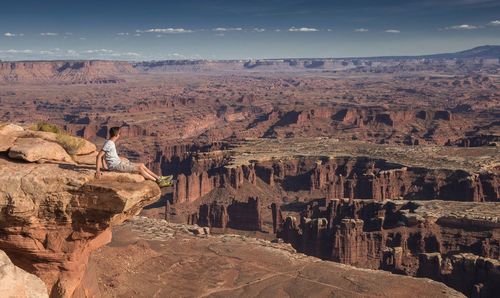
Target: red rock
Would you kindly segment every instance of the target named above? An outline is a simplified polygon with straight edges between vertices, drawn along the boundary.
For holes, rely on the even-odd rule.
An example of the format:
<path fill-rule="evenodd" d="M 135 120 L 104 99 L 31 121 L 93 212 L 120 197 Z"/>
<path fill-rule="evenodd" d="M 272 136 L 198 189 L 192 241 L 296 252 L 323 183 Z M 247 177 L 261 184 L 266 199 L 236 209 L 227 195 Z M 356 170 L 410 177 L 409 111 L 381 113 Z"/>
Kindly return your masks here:
<path fill-rule="evenodd" d="M 40 277 L 48 287 L 51 297 L 70 297 L 84 274 L 89 255 L 94 250 L 111 241 L 111 227 L 137 214 L 143 206 L 159 198 L 160 190 L 154 182 L 147 182 L 139 175 L 116 173 L 108 173 L 99 180 L 94 180 L 94 170 L 87 167 L 68 164 L 50 163 L 40 164 L 16 162 L 5 158 L 0 158 L 0 206 L 3 211 L 0 220 L 0 248 L 10 256 L 14 263 L 27 271 Z M 25 138 L 23 144 L 28 147 L 30 138 Z"/>

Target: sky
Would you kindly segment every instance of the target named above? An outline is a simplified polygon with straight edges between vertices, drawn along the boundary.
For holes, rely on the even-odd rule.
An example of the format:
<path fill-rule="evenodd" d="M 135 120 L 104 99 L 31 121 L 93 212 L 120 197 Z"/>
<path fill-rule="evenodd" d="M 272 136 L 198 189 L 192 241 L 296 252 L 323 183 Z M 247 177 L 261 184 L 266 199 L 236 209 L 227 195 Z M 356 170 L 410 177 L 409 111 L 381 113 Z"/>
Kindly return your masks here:
<path fill-rule="evenodd" d="M 0 10 L 0 60 L 112 59 L 137 61 L 175 59 L 257 59 L 272 58 L 359 57 L 393 55 L 417 55 L 459 51 L 482 45 L 500 45 L 500 0 L 407 0 L 403 1 L 389 0 L 250 0 L 246 1 L 230 0 L 189 0 L 165 1 L 101 0 L 17 0 L 2 2 Z"/>

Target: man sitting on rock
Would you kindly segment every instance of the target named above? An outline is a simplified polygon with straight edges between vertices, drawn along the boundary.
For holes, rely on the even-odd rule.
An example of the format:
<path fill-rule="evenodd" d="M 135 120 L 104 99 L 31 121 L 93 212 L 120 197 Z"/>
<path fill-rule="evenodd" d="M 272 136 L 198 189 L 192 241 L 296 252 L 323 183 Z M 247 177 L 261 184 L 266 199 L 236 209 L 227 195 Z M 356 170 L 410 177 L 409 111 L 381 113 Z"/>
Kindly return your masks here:
<path fill-rule="evenodd" d="M 96 172 L 95 176 L 98 180 L 102 174 L 101 169 L 103 166 L 103 158 L 107 166 L 108 170 L 113 171 L 129 173 L 140 173 L 145 179 L 149 180 L 156 181 L 160 187 L 167 187 L 172 185 L 172 176 L 159 176 L 150 170 L 142 163 L 132 163 L 127 159 L 118 157 L 115 143 L 120 137 L 120 127 L 111 127 L 109 131 L 110 138 L 106 140 L 101 150 L 96 157 Z"/>

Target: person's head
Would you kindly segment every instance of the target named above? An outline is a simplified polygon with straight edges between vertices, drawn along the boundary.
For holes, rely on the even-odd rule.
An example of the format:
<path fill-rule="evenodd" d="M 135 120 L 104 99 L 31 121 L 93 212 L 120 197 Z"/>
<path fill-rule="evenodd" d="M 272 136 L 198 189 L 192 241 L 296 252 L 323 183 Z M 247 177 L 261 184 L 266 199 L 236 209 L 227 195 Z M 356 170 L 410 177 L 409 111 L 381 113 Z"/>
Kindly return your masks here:
<path fill-rule="evenodd" d="M 111 127 L 109 130 L 109 134 L 110 138 L 114 138 L 117 139 L 120 135 L 120 127 Z"/>

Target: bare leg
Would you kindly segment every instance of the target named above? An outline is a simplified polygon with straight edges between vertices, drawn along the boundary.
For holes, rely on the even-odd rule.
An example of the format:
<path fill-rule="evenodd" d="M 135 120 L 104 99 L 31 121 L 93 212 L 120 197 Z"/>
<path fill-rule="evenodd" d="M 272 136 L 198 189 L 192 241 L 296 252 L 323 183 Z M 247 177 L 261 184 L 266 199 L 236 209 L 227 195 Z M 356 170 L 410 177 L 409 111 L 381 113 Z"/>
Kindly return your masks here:
<path fill-rule="evenodd" d="M 145 169 L 144 165 L 140 164 L 138 165 L 137 166 L 137 171 L 145 178 L 149 180 L 155 181 L 158 179 L 148 173 Z"/>
<path fill-rule="evenodd" d="M 144 167 L 144 168 L 151 176 L 159 178 L 159 176 L 155 173 L 145 166 Z"/>

